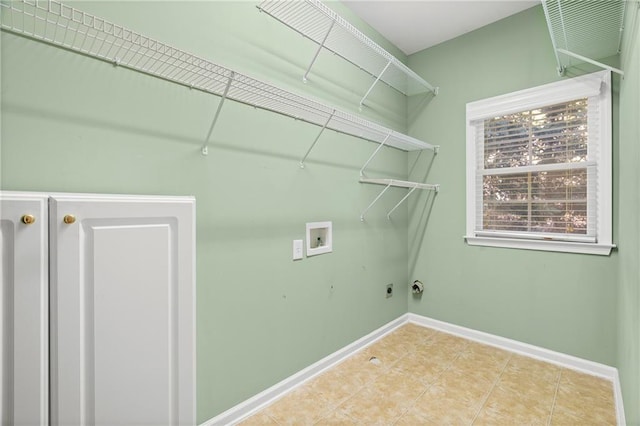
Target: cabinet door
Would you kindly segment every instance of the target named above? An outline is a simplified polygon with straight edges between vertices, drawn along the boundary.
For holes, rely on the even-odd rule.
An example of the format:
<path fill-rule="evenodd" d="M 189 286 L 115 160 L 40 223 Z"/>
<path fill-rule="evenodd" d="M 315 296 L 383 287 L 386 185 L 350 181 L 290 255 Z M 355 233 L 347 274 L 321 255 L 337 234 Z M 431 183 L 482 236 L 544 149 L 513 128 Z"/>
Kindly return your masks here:
<path fill-rule="evenodd" d="M 7 192 L 0 192 L 0 249 L 1 253 L 0 272 L 0 366 L 1 392 L 0 407 L 0 425 L 46 425 L 48 421 L 48 237 L 47 197 Z"/>
<path fill-rule="evenodd" d="M 195 201 L 191 198 L 100 196 L 53 196 L 50 204 L 51 284 L 51 422 L 55 425 L 162 425 L 195 424 L 195 362 L 194 211 Z"/>

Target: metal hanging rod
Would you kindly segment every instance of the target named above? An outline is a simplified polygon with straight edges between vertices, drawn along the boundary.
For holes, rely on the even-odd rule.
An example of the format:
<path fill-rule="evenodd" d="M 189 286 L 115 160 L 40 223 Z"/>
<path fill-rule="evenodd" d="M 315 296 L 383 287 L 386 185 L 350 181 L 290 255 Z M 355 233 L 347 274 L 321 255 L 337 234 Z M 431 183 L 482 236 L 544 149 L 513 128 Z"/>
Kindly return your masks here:
<path fill-rule="evenodd" d="M 334 53 L 368 73 L 376 79 L 360 103 L 361 107 L 376 84 L 381 81 L 405 95 L 411 95 L 428 92 L 438 94 L 438 88 L 431 85 L 387 51 L 377 44 L 324 4 L 318 0 L 287 1 L 277 0 L 265 0 L 257 6 L 260 11 L 264 12 L 319 45 L 311 63 L 303 78 L 306 82 L 307 76 L 321 49 L 324 48 Z"/>
<path fill-rule="evenodd" d="M 439 193 L 439 184 L 428 184 L 392 179 L 383 179 L 365 178 L 361 177 L 359 182 L 364 183 L 383 185 L 386 186 L 361 214 L 360 220 L 364 221 L 365 214 L 373 207 L 389 188 L 394 187 L 409 188 L 410 190 L 387 214 L 387 218 L 390 219 L 390 215 L 417 189 L 426 190 L 431 190 Z"/>
<path fill-rule="evenodd" d="M 622 70 L 604 64 L 597 60 L 615 55 L 620 52 L 624 25 L 624 17 L 627 0 L 587 1 L 565 0 L 541 0 L 557 63 L 558 74 L 563 75 L 567 67 L 580 63 L 586 62 L 623 75 Z"/>
<path fill-rule="evenodd" d="M 116 24 L 56 1 L 20 0 L 0 3 L 1 29 L 8 31 L 168 81 L 258 108 L 284 115 L 322 127 L 342 133 L 373 142 L 380 143 L 392 132 L 385 144 L 406 151 L 428 149 L 433 149 L 433 146 L 417 139 L 391 130 L 355 115 L 340 111 L 313 100 L 289 92 L 239 73 Z M 211 134 L 216 117 L 210 129 Z"/>

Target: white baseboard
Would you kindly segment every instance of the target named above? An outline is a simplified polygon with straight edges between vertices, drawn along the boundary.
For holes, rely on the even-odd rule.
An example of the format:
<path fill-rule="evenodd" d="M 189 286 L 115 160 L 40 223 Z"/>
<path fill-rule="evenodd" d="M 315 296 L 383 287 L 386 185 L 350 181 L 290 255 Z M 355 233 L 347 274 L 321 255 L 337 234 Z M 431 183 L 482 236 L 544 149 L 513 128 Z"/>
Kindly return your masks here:
<path fill-rule="evenodd" d="M 200 425 L 204 426 L 234 425 L 254 414 L 292 390 L 334 366 L 365 347 L 371 344 L 408 322 L 408 314 L 405 314 L 374 331 L 289 377 L 249 399 L 235 406 Z"/>
<path fill-rule="evenodd" d="M 617 420 L 618 425 L 626 425 L 621 389 L 618 372 L 616 368 L 529 344 L 479 331 L 437 320 L 415 314 L 408 313 L 408 322 L 434 329 L 519 354 L 591 375 L 603 378 L 613 383 Z"/>
<path fill-rule="evenodd" d="M 618 425 L 626 425 L 621 390 L 618 372 L 616 368 L 502 337 L 433 319 L 415 314 L 409 313 L 403 315 L 347 346 L 337 351 L 249 399 L 235 406 L 200 425 L 205 426 L 234 425 L 254 414 L 292 390 L 325 371 L 367 346 L 373 343 L 408 322 L 462 337 L 471 340 L 547 362 L 567 368 L 603 378 L 611 381 L 613 385 L 617 419 Z"/>

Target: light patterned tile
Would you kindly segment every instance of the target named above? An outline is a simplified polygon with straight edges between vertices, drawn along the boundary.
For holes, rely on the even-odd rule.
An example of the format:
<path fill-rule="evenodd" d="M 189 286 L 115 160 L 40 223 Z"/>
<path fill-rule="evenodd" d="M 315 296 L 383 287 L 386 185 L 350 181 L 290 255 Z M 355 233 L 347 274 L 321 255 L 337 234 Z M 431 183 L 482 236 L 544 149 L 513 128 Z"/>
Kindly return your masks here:
<path fill-rule="evenodd" d="M 303 386 L 294 390 L 279 400 L 275 402 L 266 408 L 263 413 L 267 415 L 281 425 L 312 425 L 329 413 L 331 408 L 328 403 L 322 396 Z"/>
<path fill-rule="evenodd" d="M 413 339 L 422 340 L 426 340 L 432 337 L 436 332 L 434 329 L 421 326 L 411 323 L 407 323 L 398 329 L 394 334 L 405 335 Z"/>
<path fill-rule="evenodd" d="M 527 376 L 534 377 L 539 379 L 552 381 L 556 380 L 561 368 L 555 365 L 542 361 L 517 354 L 513 354 L 508 363 L 505 371 L 520 373 L 523 376 Z"/>
<path fill-rule="evenodd" d="M 262 412 L 258 412 L 260 413 L 255 414 L 244 421 L 238 424 L 238 426 L 278 426 L 278 423 L 267 415 Z"/>
<path fill-rule="evenodd" d="M 442 424 L 471 424 L 474 418 L 491 389 L 491 383 L 480 383 L 474 380 L 470 380 L 457 372 L 447 370 L 426 391 L 416 402 L 412 409 L 416 413 L 434 422 Z"/>
<path fill-rule="evenodd" d="M 561 376 L 552 419 L 552 424 L 583 424 L 616 425 L 615 406 L 612 383 L 606 380 L 569 370 L 563 370 Z"/>
<path fill-rule="evenodd" d="M 333 369 L 313 379 L 305 385 L 309 390 L 322 396 L 327 402 L 330 407 L 334 408 L 348 398 L 355 394 L 363 385 L 357 378 L 350 374 L 346 374 L 336 369 Z"/>
<path fill-rule="evenodd" d="M 407 408 L 411 406 L 417 398 L 421 396 L 427 388 L 427 386 L 411 375 L 404 374 L 396 370 L 392 370 L 380 376 L 367 387 L 374 391 L 382 397 L 394 402 L 400 407 Z"/>
<path fill-rule="evenodd" d="M 541 425 L 551 423 L 557 425 L 615 425 L 615 410 L 612 386 L 610 382 L 444 333 L 412 324 L 406 324 L 369 347 L 362 350 L 329 371 L 312 380 L 244 422 L 243 426 L 260 425 L 397 425 L 401 426 L 424 425 Z M 376 357 L 379 363 L 370 363 L 370 357 Z"/>
<path fill-rule="evenodd" d="M 378 376 L 386 371 L 385 366 L 381 363 L 374 363 L 370 362 L 371 355 L 362 351 L 360 351 L 332 369 L 345 377 L 349 377 L 349 380 L 358 385 L 363 386 L 373 380 Z"/>
<path fill-rule="evenodd" d="M 571 370 L 565 369 L 561 369 L 560 388 L 572 388 L 579 392 L 583 392 L 590 395 L 597 396 L 611 400 L 613 399 L 613 386 L 612 382 L 605 379 Z"/>
<path fill-rule="evenodd" d="M 421 344 L 418 349 L 422 351 L 431 351 L 435 350 L 449 354 L 453 357 L 464 350 L 470 342 L 465 339 L 450 334 L 439 332 L 435 332 L 432 337 Z"/>
<path fill-rule="evenodd" d="M 396 346 L 404 351 L 405 354 L 416 351 L 419 347 L 421 345 L 427 341 L 435 334 L 435 330 L 426 328 L 413 324 L 406 324 L 387 336 L 382 340 Z"/>
<path fill-rule="evenodd" d="M 357 425 L 357 422 L 349 417 L 343 409 L 338 409 L 333 411 L 328 415 L 318 421 L 315 425 L 318 426 L 336 426 L 340 425 L 342 426 Z"/>
<path fill-rule="evenodd" d="M 430 420 L 422 415 L 412 410 L 409 410 L 397 420 L 394 426 L 440 426 L 441 424 Z"/>
<path fill-rule="evenodd" d="M 471 381 L 480 381 L 484 383 L 493 384 L 499 379 L 505 367 L 506 361 L 500 363 L 493 360 L 489 360 L 459 356 L 458 358 L 453 361 L 448 370 L 459 372 L 458 373 L 467 377 Z"/>
<path fill-rule="evenodd" d="M 399 360 L 392 368 L 392 370 L 398 371 L 404 374 L 411 375 L 425 384 L 433 383 L 449 366 L 453 360 L 445 353 L 438 352 L 432 355 L 421 352 L 415 352 L 407 355 Z"/>
<path fill-rule="evenodd" d="M 503 368 L 511 358 L 513 354 L 507 351 L 475 342 L 470 342 L 460 354 L 459 359 L 462 360 L 467 360 L 471 362 L 485 366 Z"/>
<path fill-rule="evenodd" d="M 554 395 L 551 391 L 547 394 L 539 394 L 535 396 L 528 392 L 515 391 L 512 389 L 495 387 L 492 391 L 479 413 L 474 425 L 516 424 L 529 425 L 547 425 L 552 408 Z"/>
<path fill-rule="evenodd" d="M 531 399 L 539 398 L 543 395 L 554 395 L 558 382 L 560 376 L 561 368 L 557 366 L 537 360 L 519 355 L 514 355 L 507 364 L 496 386 L 502 388 L 521 394 Z"/>
<path fill-rule="evenodd" d="M 436 424 L 457 425 L 470 425 L 478 410 L 488 390 L 475 389 L 472 387 L 458 387 L 452 388 L 438 381 L 426 390 L 424 394 L 417 400 L 411 409 L 416 415 L 421 416 Z"/>
<path fill-rule="evenodd" d="M 386 340 L 381 340 L 362 350 L 362 354 L 369 359 L 373 357 L 377 358 L 380 362 L 382 369 L 387 370 L 393 366 L 398 360 L 406 355 L 410 352 L 406 347 L 394 341 L 394 339 L 388 339 Z"/>
<path fill-rule="evenodd" d="M 339 408 L 350 418 L 360 424 L 371 425 L 393 424 L 406 410 L 406 406 L 399 405 L 398 403 L 373 389 L 365 388 L 353 397 L 344 402 Z"/>

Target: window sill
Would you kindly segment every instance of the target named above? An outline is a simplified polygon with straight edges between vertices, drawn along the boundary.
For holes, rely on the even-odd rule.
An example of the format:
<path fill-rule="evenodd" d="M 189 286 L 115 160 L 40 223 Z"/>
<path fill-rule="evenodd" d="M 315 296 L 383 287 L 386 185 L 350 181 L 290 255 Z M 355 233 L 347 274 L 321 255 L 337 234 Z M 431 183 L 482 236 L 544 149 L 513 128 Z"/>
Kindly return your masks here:
<path fill-rule="evenodd" d="M 558 241 L 530 240 L 506 238 L 487 237 L 465 236 L 466 243 L 473 246 L 482 246 L 545 251 L 562 252 L 587 254 L 608 256 L 616 246 L 611 244 L 601 244 Z"/>

